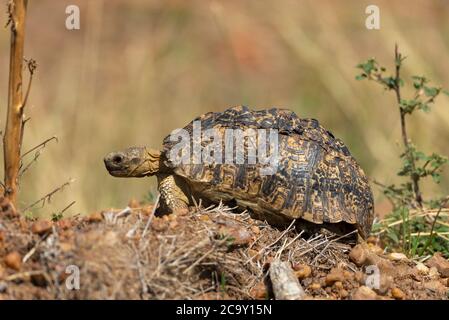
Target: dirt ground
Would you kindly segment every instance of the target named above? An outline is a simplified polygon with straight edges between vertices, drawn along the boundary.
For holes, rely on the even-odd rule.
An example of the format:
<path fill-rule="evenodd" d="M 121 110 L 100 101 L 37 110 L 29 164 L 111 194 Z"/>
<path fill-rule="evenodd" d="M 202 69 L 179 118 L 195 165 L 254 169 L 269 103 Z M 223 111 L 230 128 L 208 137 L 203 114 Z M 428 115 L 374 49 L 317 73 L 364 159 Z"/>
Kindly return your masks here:
<path fill-rule="evenodd" d="M 345 237 L 338 237 L 327 232 L 308 234 L 296 229 L 293 224 L 285 229 L 276 229 L 264 222 L 252 219 L 247 213 L 234 213 L 227 207 L 207 208 L 198 207 L 161 217 L 154 216 L 153 207 L 132 201 L 124 210 L 107 210 L 86 216 L 60 220 L 56 222 L 28 220 L 15 214 L 6 200 L 2 200 L 0 218 L 0 300 L 7 299 L 274 299 L 268 269 L 274 258 L 289 262 L 306 294 L 306 299 L 448 299 L 448 261 L 438 255 L 423 263 L 416 263 L 397 253 L 385 253 L 371 237 L 367 243 L 356 245 Z M 79 269 L 79 278 L 74 277 Z M 79 279 L 79 290 L 76 284 Z"/>

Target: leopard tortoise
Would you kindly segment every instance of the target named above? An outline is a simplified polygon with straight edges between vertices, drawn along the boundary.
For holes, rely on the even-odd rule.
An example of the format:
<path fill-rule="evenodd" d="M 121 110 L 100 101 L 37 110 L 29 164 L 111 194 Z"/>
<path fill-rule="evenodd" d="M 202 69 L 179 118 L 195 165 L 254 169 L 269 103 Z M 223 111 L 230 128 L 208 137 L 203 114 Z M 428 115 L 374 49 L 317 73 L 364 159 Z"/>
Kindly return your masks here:
<path fill-rule="evenodd" d="M 372 225 L 374 213 L 373 195 L 366 176 L 343 142 L 335 137 L 314 119 L 301 119 L 291 110 L 274 108 L 267 110 L 253 111 L 244 106 L 230 108 L 223 112 L 210 112 L 200 116 L 188 124 L 182 131 L 191 137 L 191 141 L 184 144 L 186 154 L 174 148 L 179 148 L 179 130 L 164 138 L 162 151 L 144 147 L 132 147 L 121 151 L 109 153 L 104 159 L 105 165 L 110 174 L 117 177 L 132 177 L 157 176 L 161 207 L 170 212 L 185 208 L 193 204 L 194 199 L 213 204 L 222 201 L 248 210 L 257 219 L 265 220 L 274 225 L 284 225 L 295 219 L 310 227 L 318 226 L 330 229 L 337 226 L 337 230 L 357 230 L 364 239 L 369 233 Z M 277 154 L 275 170 L 264 172 L 260 168 L 269 166 L 266 161 L 252 161 L 248 149 L 256 141 L 266 140 L 270 147 L 274 147 L 268 135 L 251 140 L 254 135 L 243 138 L 243 161 L 216 161 L 198 161 L 202 154 L 229 154 L 236 156 L 238 146 L 231 144 L 227 133 L 231 130 L 243 132 L 253 129 L 253 133 L 262 130 L 277 132 Z M 213 138 L 205 138 L 205 133 L 213 130 Z M 210 153 L 210 145 L 217 141 L 213 148 Z M 198 152 L 191 152 L 196 147 Z M 201 130 L 199 135 L 195 130 Z"/>

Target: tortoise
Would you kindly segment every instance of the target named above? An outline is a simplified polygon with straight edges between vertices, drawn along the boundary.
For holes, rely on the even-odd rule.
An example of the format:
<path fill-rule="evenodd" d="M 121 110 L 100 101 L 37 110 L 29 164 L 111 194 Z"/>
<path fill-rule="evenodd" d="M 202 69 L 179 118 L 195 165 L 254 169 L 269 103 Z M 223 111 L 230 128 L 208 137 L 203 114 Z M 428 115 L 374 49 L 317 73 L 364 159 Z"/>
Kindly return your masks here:
<path fill-rule="evenodd" d="M 362 239 L 368 236 L 372 225 L 374 213 L 373 195 L 365 174 L 342 141 L 321 126 L 316 119 L 302 119 L 290 110 L 276 108 L 254 111 L 245 106 L 236 106 L 221 112 L 208 112 L 194 119 L 181 130 L 176 130 L 164 139 L 162 151 L 146 147 L 132 147 L 121 151 L 109 153 L 104 159 L 105 166 L 111 175 L 117 177 L 134 177 L 157 176 L 160 199 L 160 207 L 162 211 L 172 212 L 187 208 L 200 199 L 205 203 L 217 204 L 221 202 L 248 210 L 254 218 L 264 220 L 273 225 L 284 225 L 294 220 L 304 222 L 307 227 L 317 226 L 321 228 L 340 230 L 357 230 Z M 228 132 L 247 132 L 258 133 L 264 131 L 277 132 L 277 156 L 273 172 L 260 170 L 271 166 L 266 162 L 254 161 L 254 153 L 250 155 L 248 148 L 256 142 L 264 141 L 271 147 L 275 147 L 268 135 L 262 136 L 247 135 L 243 137 L 243 148 L 244 154 L 240 161 L 218 161 L 200 162 L 198 156 L 225 153 L 235 157 L 238 152 L 237 146 L 229 142 Z M 188 134 L 191 138 L 184 146 L 188 152 L 179 151 L 179 139 L 180 133 Z M 213 139 L 205 137 L 207 133 L 213 132 Z M 195 134 L 195 130 L 200 130 L 200 134 Z M 210 147 L 215 140 L 219 142 Z M 197 153 L 191 151 L 196 147 Z"/>

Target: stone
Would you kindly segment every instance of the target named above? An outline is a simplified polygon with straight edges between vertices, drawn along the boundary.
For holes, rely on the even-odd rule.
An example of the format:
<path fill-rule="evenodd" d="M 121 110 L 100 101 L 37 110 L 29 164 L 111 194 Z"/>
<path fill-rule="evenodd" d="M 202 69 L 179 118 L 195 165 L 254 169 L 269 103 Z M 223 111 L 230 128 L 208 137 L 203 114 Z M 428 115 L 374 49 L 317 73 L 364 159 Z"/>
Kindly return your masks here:
<path fill-rule="evenodd" d="M 322 287 L 321 286 L 319 283 L 315 282 L 314 282 L 310 284 L 308 288 L 311 290 L 318 290 Z"/>
<path fill-rule="evenodd" d="M 343 282 L 345 279 L 345 275 L 344 270 L 343 270 L 339 268 L 332 268 L 330 272 L 326 277 L 325 279 L 325 283 L 328 287 L 338 281 Z"/>
<path fill-rule="evenodd" d="M 14 270 L 19 271 L 21 267 L 22 263 L 22 258 L 20 254 L 16 251 L 10 252 L 12 253 L 7 254 L 4 260 L 6 266 Z"/>
<path fill-rule="evenodd" d="M 435 267 L 441 275 L 441 276 L 445 277 L 449 277 L 449 261 L 443 257 L 442 257 L 441 253 L 435 253 L 432 258 L 431 258 L 427 261 L 427 265 L 430 267 Z"/>
<path fill-rule="evenodd" d="M 260 300 L 263 300 L 267 298 L 267 292 L 265 284 L 263 282 L 259 282 L 251 289 L 249 293 L 252 298 Z"/>
<path fill-rule="evenodd" d="M 407 261 L 408 259 L 408 258 L 405 254 L 401 253 L 393 252 L 388 255 L 388 259 L 392 260 L 393 261 Z"/>
<path fill-rule="evenodd" d="M 415 267 L 418 272 L 424 275 L 428 275 L 429 273 L 429 268 L 424 264 L 420 262 L 418 263 L 417 263 L 416 267 Z"/>
<path fill-rule="evenodd" d="M 356 264 L 358 266 L 362 266 L 365 262 L 367 257 L 365 249 L 362 245 L 359 244 L 354 247 L 349 254 L 349 256 L 350 260 Z"/>
<path fill-rule="evenodd" d="M 392 297 L 398 300 L 404 300 L 406 297 L 405 293 L 400 289 L 396 287 L 395 287 L 391 289 L 391 293 Z"/>
<path fill-rule="evenodd" d="M 51 221 L 45 220 L 39 220 L 41 221 L 34 222 L 31 227 L 31 229 L 32 233 L 40 235 L 46 234 L 52 230 L 53 223 Z"/>
<path fill-rule="evenodd" d="M 230 244 L 239 246 L 248 244 L 252 241 L 253 237 L 253 234 L 243 226 L 235 227 L 222 226 L 219 230 L 219 235 L 224 238 L 228 238 L 230 242 Z"/>
<path fill-rule="evenodd" d="M 355 300 L 376 300 L 377 298 L 377 294 L 373 290 L 366 286 L 361 286 L 357 289 L 356 289 L 352 296 L 352 299 Z"/>
<path fill-rule="evenodd" d="M 101 212 L 95 212 L 86 217 L 87 222 L 91 223 L 100 222 L 103 220 L 103 216 Z"/>
<path fill-rule="evenodd" d="M 294 264 L 293 267 L 293 269 L 297 278 L 300 280 L 302 280 L 309 277 L 311 275 L 312 271 L 310 266 L 303 264 Z"/>

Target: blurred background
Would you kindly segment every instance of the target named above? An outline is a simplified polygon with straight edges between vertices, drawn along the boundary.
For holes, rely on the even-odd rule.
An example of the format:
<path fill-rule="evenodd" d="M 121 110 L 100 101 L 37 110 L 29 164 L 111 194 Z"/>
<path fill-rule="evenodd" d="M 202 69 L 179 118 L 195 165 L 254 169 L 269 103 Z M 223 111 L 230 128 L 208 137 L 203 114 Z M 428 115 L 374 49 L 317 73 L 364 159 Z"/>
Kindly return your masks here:
<path fill-rule="evenodd" d="M 220 111 L 230 106 L 243 104 L 259 109 L 273 106 L 288 107 L 300 116 L 317 118 L 328 129 L 343 140 L 370 177 L 387 184 L 400 181 L 396 174 L 400 164 L 397 156 L 401 153 L 399 117 L 393 94 L 384 91 L 375 83 L 355 81 L 356 65 L 370 57 L 374 57 L 388 68 L 392 69 L 394 44 L 407 56 L 403 72 L 406 79 L 415 74 L 428 76 L 434 84 L 449 88 L 449 2 L 443 0 L 383 1 L 281 1 L 85 0 L 41 0 L 29 2 L 25 48 L 26 58 L 37 59 L 38 69 L 33 82 L 26 113 L 31 118 L 26 127 L 23 151 L 27 150 L 55 134 L 60 142 L 48 144 L 37 162 L 23 175 L 19 202 L 23 208 L 70 179 L 77 180 L 55 196 L 43 209 L 34 208 L 34 215 L 46 215 L 60 211 L 72 201 L 77 201 L 66 214 L 86 213 L 111 207 L 125 207 L 131 198 L 143 199 L 147 193 L 155 190 L 155 178 L 135 179 L 119 179 L 109 176 L 101 160 L 106 153 L 132 145 L 147 145 L 160 148 L 162 139 L 173 129 L 183 126 L 197 115 L 209 111 Z M 417 114 L 410 118 L 410 135 L 417 146 L 427 152 L 435 151 L 445 155 L 449 155 L 449 97 L 441 96 L 430 114 Z M 0 34 L 0 126 L 4 128 L 6 111 L 9 53 L 9 29 L 1 29 Z M 365 26 L 365 8 L 372 3 L 380 7 L 381 30 L 368 30 Z M 67 30 L 65 7 L 78 4 L 81 12 L 81 30 Z M 427 191 L 437 195 L 447 194 L 449 180 L 447 172 L 439 188 L 426 187 Z M 373 185 L 378 210 L 383 210 L 385 201 L 378 188 Z M 6 24 L 6 14 L 1 14 L 0 25 Z"/>

